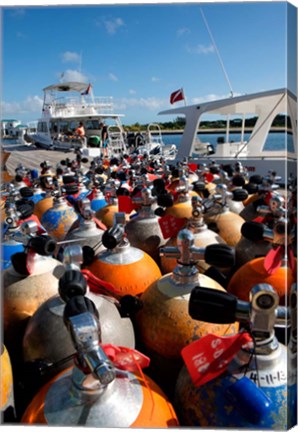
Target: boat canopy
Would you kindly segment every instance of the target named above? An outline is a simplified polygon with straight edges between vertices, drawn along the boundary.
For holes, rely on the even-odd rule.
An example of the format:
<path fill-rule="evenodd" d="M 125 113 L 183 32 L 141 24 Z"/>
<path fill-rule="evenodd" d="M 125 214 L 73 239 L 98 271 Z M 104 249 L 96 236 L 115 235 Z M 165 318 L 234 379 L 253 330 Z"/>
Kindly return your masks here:
<path fill-rule="evenodd" d="M 89 83 L 73 82 L 61 82 L 63 83 L 54 84 L 44 88 L 43 90 L 44 92 L 48 91 L 52 91 L 52 90 L 65 92 L 68 91 L 74 91 L 81 92 L 87 89 Z"/>
<path fill-rule="evenodd" d="M 206 113 L 211 114 L 228 115 L 243 115 L 243 125 L 244 125 L 245 115 L 255 114 L 258 118 L 255 126 L 249 140 L 249 156 L 261 156 L 265 142 L 273 121 L 276 115 L 283 113 L 287 114 L 291 120 L 294 145 L 296 152 L 297 134 L 297 97 L 286 88 L 279 89 L 234 97 L 192 105 L 183 106 L 159 112 L 159 115 L 175 115 L 180 114 L 185 115 L 186 123 L 181 143 L 179 147 L 178 158 L 182 159 L 189 156 L 196 140 L 201 116 Z"/>

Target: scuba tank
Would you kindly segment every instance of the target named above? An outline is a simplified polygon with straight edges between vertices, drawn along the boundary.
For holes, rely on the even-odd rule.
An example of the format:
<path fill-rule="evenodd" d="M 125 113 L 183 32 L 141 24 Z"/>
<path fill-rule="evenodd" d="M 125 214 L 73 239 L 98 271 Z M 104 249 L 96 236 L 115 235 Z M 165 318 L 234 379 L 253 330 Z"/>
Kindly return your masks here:
<path fill-rule="evenodd" d="M 244 207 L 243 201 L 245 201 L 248 197 L 248 192 L 243 188 L 246 184 L 245 179 L 242 175 L 237 174 L 232 177 L 229 182 L 228 185 L 230 192 L 232 192 L 235 190 L 243 190 L 243 199 L 238 201 L 236 201 L 232 199 L 227 199 L 227 203 L 231 212 L 238 214 L 239 214 L 243 211 L 245 206 Z"/>
<path fill-rule="evenodd" d="M 50 257 L 57 244 L 46 235 L 34 236 L 37 229 L 37 223 L 30 221 L 22 224 L 21 229 L 24 237 L 25 251 L 14 254 L 11 258 L 12 266 L 4 271 L 3 275 L 2 294 L 3 316 L 3 340 L 9 352 L 13 370 L 14 378 L 16 411 L 18 412 L 22 398 L 17 397 L 20 390 L 19 381 L 23 374 L 22 351 L 22 339 L 29 319 L 42 303 L 52 296 L 57 292 L 58 285 L 58 281 L 64 269 L 60 262 Z"/>
<path fill-rule="evenodd" d="M 238 200 L 242 201 L 247 194 L 246 190 L 239 189 L 229 192 L 226 185 L 222 184 L 216 185 L 216 193 L 209 198 L 202 201 L 205 208 L 204 219 L 209 229 L 211 229 L 218 233 L 226 242 L 229 246 L 235 246 L 239 241 L 241 237 L 241 227 L 244 221 L 239 215 L 230 211 L 228 205 L 228 199 Z"/>
<path fill-rule="evenodd" d="M 44 191 L 44 198 L 43 198 L 36 203 L 35 202 L 33 213 L 37 216 L 40 221 L 41 219 L 43 214 L 49 209 L 53 206 L 54 200 L 55 191 L 56 186 L 53 180 L 53 177 L 48 175 L 44 175 L 39 178 L 41 186 Z"/>
<path fill-rule="evenodd" d="M 73 207 L 69 205 L 62 194 L 61 189 L 59 191 L 55 191 L 55 195 L 54 199 L 53 206 L 47 210 L 43 214 L 41 218 L 41 223 L 44 227 L 50 236 L 52 236 L 54 240 L 59 241 L 63 241 L 69 229 L 73 223 L 77 219 L 77 215 Z"/>
<path fill-rule="evenodd" d="M 159 262 L 159 247 L 164 245 L 165 242 L 158 222 L 158 218 L 155 214 L 152 208 L 152 204 L 157 200 L 152 195 L 149 188 L 143 188 L 141 191 L 141 197 L 132 197 L 132 202 L 141 206 L 136 215 L 135 214 L 125 226 L 125 231 L 131 246 L 141 249 L 152 257 L 158 265 Z"/>
<path fill-rule="evenodd" d="M 1 269 L 3 270 L 8 269 L 11 265 L 11 258 L 15 253 L 24 251 L 24 246 L 21 240 L 20 233 L 21 229 L 20 224 L 21 218 L 27 217 L 28 215 L 32 214 L 31 207 L 24 205 L 21 207 L 21 211 L 17 211 L 16 207 L 15 205 L 5 209 L 6 214 L 5 227 L 5 231 L 2 238 L 2 246 Z"/>
<path fill-rule="evenodd" d="M 15 417 L 14 410 L 14 400 L 13 381 L 13 377 L 11 364 L 9 354 L 5 346 L 1 342 L 1 348 L 0 371 L 1 371 L 0 378 L 1 389 L 0 394 L 0 407 L 1 423 L 9 422 L 13 421 Z"/>
<path fill-rule="evenodd" d="M 110 180 L 109 183 L 106 184 L 104 194 L 105 192 L 106 205 L 97 210 L 95 215 L 97 219 L 101 220 L 107 227 L 107 228 L 111 228 L 113 225 L 114 220 L 114 216 L 118 211 L 118 201 L 116 191 L 116 183 L 114 180 Z"/>
<path fill-rule="evenodd" d="M 211 244 L 220 243 L 226 243 L 218 234 L 213 231 L 209 230 L 207 226 L 204 221 L 202 214 L 201 199 L 199 196 L 192 196 L 191 200 L 192 208 L 192 216 L 185 225 L 193 233 L 194 239 L 194 245 L 197 247 L 203 247 L 207 246 Z M 177 264 L 177 261 L 175 257 L 172 258 L 163 254 L 160 259 L 160 266 L 163 274 L 172 273 Z M 177 237 L 172 237 L 165 243 L 165 247 L 177 247 Z M 206 271 L 210 266 L 204 261 L 199 261 L 197 265 L 198 269 L 202 272 Z"/>
<path fill-rule="evenodd" d="M 24 187 L 19 190 L 22 197 L 22 198 L 31 200 L 35 204 L 45 197 L 45 193 L 43 190 L 40 186 L 40 184 L 35 181 L 32 187 Z"/>
<path fill-rule="evenodd" d="M 174 190 L 175 198 L 174 203 L 171 207 L 167 207 L 165 211 L 165 215 L 172 215 L 178 218 L 184 218 L 189 219 L 192 215 L 192 210 L 190 192 L 191 188 L 187 179 L 185 176 L 180 176 L 179 182 L 176 186 Z"/>
<path fill-rule="evenodd" d="M 142 373 L 142 375 L 130 371 L 142 368 L 138 362 L 147 364 L 149 360 L 136 351 L 119 349 L 109 346 L 107 352 L 101 344 L 101 327 L 99 314 L 93 302 L 82 295 L 84 288 L 80 285 L 85 283 L 80 272 L 71 271 L 65 274 L 64 280 L 67 291 L 72 292 L 67 285 L 75 284 L 75 291 L 65 306 L 63 318 L 77 353 L 73 367 L 61 373 L 42 388 L 33 399 L 23 415 L 21 423 L 26 424 L 40 424 L 72 426 L 80 425 L 98 427 L 160 427 L 177 426 L 178 422 L 171 405 L 159 387 Z M 114 364 L 119 358 L 118 367 Z M 117 357 L 119 350 L 121 355 Z M 64 289 L 63 285 L 60 290 Z"/>
<path fill-rule="evenodd" d="M 23 347 L 24 371 L 27 371 L 24 378 L 28 381 L 26 392 L 26 397 L 29 402 L 28 393 L 32 394 L 33 381 L 36 389 L 37 382 L 45 383 L 51 378 L 59 372 L 71 366 L 75 350 L 71 342 L 67 330 L 63 324 L 63 316 L 65 305 L 69 298 L 69 292 L 71 289 L 71 285 L 66 285 L 65 276 L 59 279 L 59 293 L 45 301 L 35 312 L 28 321 L 23 340 Z M 124 316 L 121 303 L 114 298 L 103 295 L 94 294 L 89 291 L 86 280 L 80 278 L 83 285 L 85 295 L 94 302 L 97 310 L 101 317 L 101 329 L 102 343 L 110 343 L 134 349 L 135 343 L 134 331 L 131 321 L 128 316 Z M 77 245 L 66 246 L 64 257 L 64 263 L 66 271 L 71 270 L 79 270 L 83 260 L 83 252 L 81 246 Z M 28 374 L 29 380 L 26 379 Z"/>
<path fill-rule="evenodd" d="M 249 183 L 245 187 L 248 192 L 252 195 L 249 201 L 246 202 L 245 208 L 241 211 L 240 216 L 246 221 L 250 221 L 254 219 L 259 216 L 257 209 L 261 205 L 267 205 L 272 195 L 279 187 L 279 185 L 275 183 L 272 178 L 257 176 L 259 175 L 255 175 L 250 178 Z"/>
<path fill-rule="evenodd" d="M 125 234 L 125 213 L 116 213 L 114 226 L 103 233 L 102 242 L 107 250 L 98 254 L 90 263 L 85 265 L 85 268 L 90 271 L 92 275 L 114 286 L 119 297 L 126 295 L 124 294 L 138 295 L 145 291 L 149 285 L 158 279 L 161 275 L 160 269 L 153 259 L 145 252 L 137 248 L 131 246 Z"/>
<path fill-rule="evenodd" d="M 91 209 L 95 212 L 99 210 L 107 204 L 105 197 L 101 189 L 101 187 L 104 181 L 99 175 L 93 174 L 92 173 L 91 179 L 93 186 L 93 188 L 88 198 L 90 201 L 91 205 Z"/>
<path fill-rule="evenodd" d="M 195 340 L 212 331 L 218 334 L 234 333 L 237 328 L 231 326 L 209 325 L 203 322 L 199 323 L 189 319 L 187 311 L 189 295 L 194 286 L 198 284 L 207 285 L 212 289 L 224 291 L 220 284 L 204 274 L 200 274 L 196 266 L 199 260 L 204 260 L 211 265 L 216 265 L 220 263 L 229 267 L 233 265 L 234 259 L 232 248 L 226 245 L 220 244 L 210 245 L 205 248 L 199 248 L 194 245 L 194 235 L 190 230 L 184 229 L 179 232 L 177 239 L 177 247 L 167 247 L 161 248 L 160 252 L 166 256 L 177 258 L 177 265 L 173 272 L 162 277 L 152 283 L 140 297 L 143 307 L 136 315 L 136 326 L 139 336 L 140 347 L 151 359 L 152 372 L 158 382 L 162 381 L 164 386 L 172 386 L 182 365 L 181 349 L 191 341 Z"/>
<path fill-rule="evenodd" d="M 271 242 L 271 248 L 265 257 L 256 258 L 248 262 L 239 268 L 232 276 L 227 287 L 227 291 L 235 295 L 241 299 L 247 301 L 252 287 L 258 283 L 267 283 L 273 286 L 279 296 L 281 304 L 286 304 L 291 285 L 296 281 L 296 271 L 297 263 L 292 246 L 292 241 L 295 234 L 295 227 L 287 219 L 281 218 L 277 223 L 276 221 L 273 229 L 266 227 L 262 224 L 255 224 L 253 234 L 254 238 L 264 239 Z"/>
<path fill-rule="evenodd" d="M 3 224 L 5 229 L 5 220 L 7 216 L 6 211 L 8 208 L 13 207 L 15 208 L 16 204 L 16 202 L 20 200 L 21 198 L 20 191 L 11 183 L 7 183 L 3 188 L 1 195 L 1 204 L 2 210 L 1 214 L 2 230 L 3 233 Z"/>
<path fill-rule="evenodd" d="M 11 258 L 12 262 L 12 266 L 4 271 L 2 287 L 3 289 L 3 320 L 4 342 L 8 349 L 13 362 L 14 359 L 14 353 L 19 349 L 17 341 L 21 339 L 26 325 L 29 318 L 42 303 L 57 292 L 58 282 L 58 278 L 61 273 L 61 263 L 50 257 L 55 247 L 55 242 L 45 235 L 37 236 L 34 235 L 37 228 L 36 223 L 30 221 L 22 224 L 21 229 L 25 251 L 14 254 Z"/>
<path fill-rule="evenodd" d="M 283 206 L 284 202 L 283 196 L 275 195 L 270 198 L 268 206 L 259 206 L 256 210 L 260 216 L 252 221 L 250 222 L 246 222 L 242 225 L 241 230 L 242 237 L 235 247 L 236 257 L 236 267 L 238 268 L 255 258 L 266 255 L 270 251 L 271 247 L 270 242 L 264 239 L 260 239 L 257 233 L 259 232 L 259 226 L 255 224 L 261 223 L 271 229 L 280 217 L 285 215 L 286 210 Z"/>
<path fill-rule="evenodd" d="M 64 248 L 69 242 L 80 245 L 81 247 L 85 246 L 89 246 L 93 249 L 95 254 L 97 254 L 105 249 L 101 242 L 102 237 L 105 227 L 102 223 L 94 218 L 95 212 L 91 210 L 89 198 L 84 198 L 86 199 L 78 200 L 76 206 L 79 212 L 79 217 L 73 224 L 70 228 L 63 241 L 62 240 L 62 245 L 58 253 L 58 258 L 62 261 L 63 252 Z"/>
<path fill-rule="evenodd" d="M 176 382 L 175 405 L 182 425 L 209 428 L 231 428 L 288 430 L 293 424 L 289 419 L 289 388 L 297 384 L 287 373 L 287 348 L 279 342 L 274 333 L 274 324 L 280 310 L 278 295 L 269 284 L 260 284 L 253 287 L 250 293 L 250 299 L 247 303 L 228 293 L 219 293 L 203 287 L 195 287 L 191 294 L 189 305 L 189 313 L 192 318 L 209 322 L 226 323 L 239 321 L 244 329 L 234 338 L 229 340 L 211 335 L 187 347 L 182 353 L 186 366 L 182 369 Z"/>

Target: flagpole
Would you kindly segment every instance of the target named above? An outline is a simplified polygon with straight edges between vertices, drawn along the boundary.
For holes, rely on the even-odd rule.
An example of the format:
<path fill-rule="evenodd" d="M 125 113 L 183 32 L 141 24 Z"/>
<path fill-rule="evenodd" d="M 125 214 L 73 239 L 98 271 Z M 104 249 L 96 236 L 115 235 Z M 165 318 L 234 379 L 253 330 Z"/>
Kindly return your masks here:
<path fill-rule="evenodd" d="M 184 99 L 184 105 L 186 106 L 187 105 L 184 91 L 184 89 L 182 86 L 182 92 Z"/>

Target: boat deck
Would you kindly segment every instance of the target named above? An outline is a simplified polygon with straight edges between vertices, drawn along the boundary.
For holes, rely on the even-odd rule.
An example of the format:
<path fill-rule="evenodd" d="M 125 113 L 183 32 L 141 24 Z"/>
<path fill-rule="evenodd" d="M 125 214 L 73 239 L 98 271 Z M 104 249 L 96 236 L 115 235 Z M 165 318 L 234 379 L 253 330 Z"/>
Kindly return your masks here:
<path fill-rule="evenodd" d="M 32 146 L 16 145 L 2 146 L 4 152 L 10 152 L 11 154 L 6 162 L 6 166 L 8 171 L 11 175 L 15 175 L 15 169 L 20 163 L 27 168 L 32 169 L 40 169 L 40 163 L 45 161 L 49 161 L 55 167 L 57 163 L 64 159 L 68 158 L 72 160 L 76 157 L 74 152 L 66 151 L 58 151 L 38 149 L 38 148 Z"/>

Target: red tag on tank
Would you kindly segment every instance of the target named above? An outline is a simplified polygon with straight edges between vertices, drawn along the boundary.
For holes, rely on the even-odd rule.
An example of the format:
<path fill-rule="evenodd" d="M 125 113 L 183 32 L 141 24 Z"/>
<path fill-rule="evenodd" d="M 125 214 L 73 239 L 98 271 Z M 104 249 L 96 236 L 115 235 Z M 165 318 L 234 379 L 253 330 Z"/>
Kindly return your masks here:
<path fill-rule="evenodd" d="M 214 179 L 214 175 L 211 173 L 206 173 L 204 174 L 205 180 L 209 183 L 211 183 Z"/>
<path fill-rule="evenodd" d="M 172 237 L 176 237 L 176 236 L 181 229 L 185 226 L 187 219 L 185 218 L 178 218 L 172 215 L 167 215 L 158 219 L 159 224 L 163 235 L 163 238 L 166 239 Z"/>
<path fill-rule="evenodd" d="M 119 197 L 118 195 L 118 211 L 121 212 L 126 212 L 124 213 L 129 214 L 135 209 L 135 205 L 129 196 L 124 196 L 120 195 Z"/>
<path fill-rule="evenodd" d="M 105 231 L 106 229 L 107 231 L 107 228 L 105 224 L 102 224 L 104 223 L 95 217 L 92 218 L 92 219 L 95 223 L 97 227 L 98 228 Z"/>
<path fill-rule="evenodd" d="M 189 169 L 193 172 L 195 172 L 198 168 L 196 163 L 188 163 L 187 166 L 188 164 Z"/>
<path fill-rule="evenodd" d="M 181 352 L 184 361 L 194 385 L 198 387 L 210 381 L 223 373 L 227 368 L 233 358 L 241 348 L 243 346 L 252 340 L 251 336 L 246 331 L 232 336 L 222 336 L 222 337 L 211 334 L 209 334 L 183 348 Z"/>
<path fill-rule="evenodd" d="M 129 348 L 120 346 L 116 346 L 112 344 L 103 344 L 102 347 L 105 353 L 116 367 L 120 369 L 129 371 L 133 372 L 138 371 L 140 367 L 142 369 L 148 367 L 150 363 L 150 359 L 146 356 L 138 351 L 134 349 Z"/>

